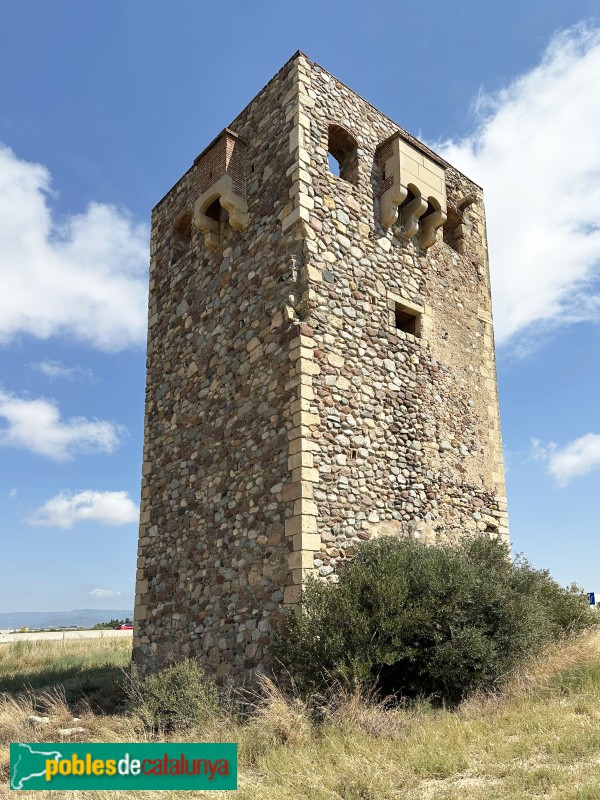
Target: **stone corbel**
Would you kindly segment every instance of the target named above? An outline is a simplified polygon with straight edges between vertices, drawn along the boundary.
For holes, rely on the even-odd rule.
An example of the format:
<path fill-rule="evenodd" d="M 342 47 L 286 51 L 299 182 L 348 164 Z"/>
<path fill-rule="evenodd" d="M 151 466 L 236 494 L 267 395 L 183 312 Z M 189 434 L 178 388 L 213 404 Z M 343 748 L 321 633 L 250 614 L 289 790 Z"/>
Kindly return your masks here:
<path fill-rule="evenodd" d="M 399 206 L 403 203 L 407 196 L 408 190 L 406 186 L 401 184 L 398 178 L 394 183 L 380 198 L 381 223 L 384 228 L 388 229 L 394 225 L 398 219 L 398 213 Z"/>
<path fill-rule="evenodd" d="M 426 212 L 428 205 L 428 201 L 420 195 L 418 195 L 401 208 L 401 217 L 400 219 L 401 225 L 399 233 L 406 241 L 411 239 L 419 232 L 419 218 Z"/>
<path fill-rule="evenodd" d="M 220 249 L 221 244 L 220 223 L 208 217 L 202 213 L 195 214 L 194 221 L 195 226 L 204 236 L 205 244 L 211 251 L 216 252 Z"/>
<path fill-rule="evenodd" d="M 249 220 L 246 199 L 234 193 L 232 178 L 228 175 L 224 175 L 212 186 L 207 189 L 196 201 L 194 205 L 194 224 L 197 229 L 204 234 L 206 246 L 213 251 L 218 251 L 221 245 L 221 232 L 223 223 L 207 216 L 205 212 L 214 201 L 218 200 L 222 208 L 228 212 L 228 221 L 232 228 L 238 231 L 242 231 L 247 227 Z"/>
<path fill-rule="evenodd" d="M 408 142 L 398 133 L 379 145 L 377 159 L 381 173 L 380 178 L 381 190 L 380 201 L 381 223 L 384 228 L 393 227 L 397 236 L 409 241 L 416 235 L 420 235 L 420 248 L 425 250 L 433 245 L 436 239 L 436 230 L 446 222 L 447 203 L 444 166 L 427 153 Z"/>
<path fill-rule="evenodd" d="M 246 201 L 235 194 L 223 193 L 220 197 L 220 202 L 222 206 L 229 213 L 229 222 L 232 228 L 238 231 L 243 231 L 248 226 L 249 218 Z"/>
<path fill-rule="evenodd" d="M 443 226 L 447 219 L 447 214 L 440 209 L 437 209 L 422 219 L 420 227 L 421 227 L 421 249 L 424 250 L 435 244 L 437 229 Z"/>

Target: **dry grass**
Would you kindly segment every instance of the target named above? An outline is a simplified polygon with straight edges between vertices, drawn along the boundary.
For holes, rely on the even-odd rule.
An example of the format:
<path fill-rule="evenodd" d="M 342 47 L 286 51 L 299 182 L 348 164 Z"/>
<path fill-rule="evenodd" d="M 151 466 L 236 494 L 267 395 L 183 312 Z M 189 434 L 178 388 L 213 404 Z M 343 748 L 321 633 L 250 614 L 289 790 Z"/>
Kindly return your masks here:
<path fill-rule="evenodd" d="M 132 643 L 130 638 L 107 637 L 98 639 L 36 640 L 28 640 L 5 644 L 0 644 L 0 677 L 15 672 L 23 673 L 42 668 L 49 668 L 61 663 L 83 665 L 102 663 L 127 663 L 130 657 Z"/>
<path fill-rule="evenodd" d="M 544 656 L 514 676 L 504 694 L 473 698 L 455 711 L 433 710 L 425 705 L 416 708 L 391 710 L 360 697 L 343 695 L 312 703 L 312 711 L 300 700 L 283 696 L 272 684 L 265 683 L 263 696 L 251 718 L 243 722 L 226 715 L 199 729 L 169 736 L 173 741 L 238 741 L 240 786 L 237 793 L 198 793 L 198 797 L 234 798 L 241 800 L 409 800 L 520 800 L 535 798 L 570 800 L 600 800 L 600 633 L 596 632 L 545 652 Z M 5 695 L 0 702 L 0 768 L 5 788 L 8 775 L 8 742 L 13 741 L 58 741 L 57 728 L 71 723 L 71 708 L 57 692 L 18 700 Z M 100 715 L 84 709 L 80 724 L 88 729 L 85 741 L 151 741 L 151 734 L 132 718 L 122 714 Z M 43 728 L 33 727 L 26 721 L 34 706 L 45 705 L 53 721 Z M 164 800 L 178 793 L 94 793 L 94 800 L 112 800 L 116 795 Z M 34 793 L 32 797 L 49 796 L 70 800 L 69 793 Z M 8 789 L 2 788 L 0 797 L 8 797 Z M 318 722 L 313 711 L 319 705 Z"/>

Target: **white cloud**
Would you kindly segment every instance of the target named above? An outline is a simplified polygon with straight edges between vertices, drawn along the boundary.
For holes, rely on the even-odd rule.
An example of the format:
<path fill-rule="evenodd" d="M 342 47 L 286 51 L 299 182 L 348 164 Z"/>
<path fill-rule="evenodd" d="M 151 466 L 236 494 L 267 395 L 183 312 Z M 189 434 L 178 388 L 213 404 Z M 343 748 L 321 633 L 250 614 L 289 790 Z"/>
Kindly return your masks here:
<path fill-rule="evenodd" d="M 536 439 L 532 440 L 533 457 L 546 464 L 548 472 L 553 476 L 560 487 L 564 487 L 575 478 L 600 468 L 600 434 L 588 433 L 583 436 L 574 440 L 561 448 L 555 442 L 543 443 Z"/>
<path fill-rule="evenodd" d="M 148 244 L 147 226 L 134 222 L 127 213 L 112 206 L 92 202 L 84 212 L 60 221 L 54 219 L 50 208 L 51 176 L 44 166 L 19 159 L 7 146 L 0 144 L 0 252 L 2 256 L 2 289 L 0 293 L 0 343 L 7 343 L 22 332 L 44 339 L 57 334 L 65 334 L 104 350 L 116 350 L 145 341 Z"/>
<path fill-rule="evenodd" d="M 118 526 L 138 521 L 138 508 L 125 491 L 103 491 L 85 490 L 74 494 L 65 491 L 60 493 L 46 502 L 29 517 L 27 521 L 33 525 L 55 527 L 66 529 L 72 528 L 77 522 L 86 521 L 91 521 L 114 526 Z"/>
<path fill-rule="evenodd" d="M 564 31 L 553 39 L 540 64 L 495 95 L 483 95 L 478 99 L 479 123 L 475 133 L 461 141 L 433 145 L 452 163 L 483 186 L 486 203 L 497 342 L 508 342 L 517 332 L 529 339 L 565 323 L 599 320 L 600 294 L 598 285 L 600 253 L 600 29 L 580 26 Z"/>
<path fill-rule="evenodd" d="M 112 597 L 116 597 L 121 595 L 121 592 L 107 589 L 96 588 L 87 593 L 92 596 L 105 598 Z"/>
<path fill-rule="evenodd" d="M 126 431 L 124 427 L 111 421 L 101 420 L 88 420 L 82 417 L 74 417 L 63 420 L 55 401 L 46 398 L 24 399 L 0 390 L 0 418 L 7 422 L 0 430 L 0 446 L 23 448 L 59 461 L 70 459 L 75 452 L 92 452 L 112 453 L 117 447 Z"/>
<path fill-rule="evenodd" d="M 58 378 L 63 378 L 69 380 L 85 379 L 91 383 L 96 383 L 93 371 L 88 368 L 83 368 L 78 365 L 72 367 L 68 367 L 57 360 L 46 360 L 30 364 L 30 367 L 43 374 L 51 379 Z"/>
<path fill-rule="evenodd" d="M 18 487 L 12 487 L 9 492 L 9 497 L 14 499 L 17 495 L 18 491 Z"/>

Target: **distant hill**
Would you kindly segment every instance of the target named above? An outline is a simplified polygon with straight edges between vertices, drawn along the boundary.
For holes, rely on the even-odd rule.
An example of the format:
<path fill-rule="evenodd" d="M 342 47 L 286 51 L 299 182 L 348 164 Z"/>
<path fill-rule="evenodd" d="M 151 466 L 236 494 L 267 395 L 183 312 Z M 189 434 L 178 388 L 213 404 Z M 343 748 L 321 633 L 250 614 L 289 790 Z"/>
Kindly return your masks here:
<path fill-rule="evenodd" d="M 70 611 L 31 611 L 0 613 L 0 629 L 17 629 L 25 626 L 31 629 L 69 627 L 80 627 L 89 628 L 98 623 L 110 621 L 112 619 L 124 619 L 128 617 L 133 619 L 133 613 L 132 609 L 120 610 L 90 609 L 79 609 Z"/>

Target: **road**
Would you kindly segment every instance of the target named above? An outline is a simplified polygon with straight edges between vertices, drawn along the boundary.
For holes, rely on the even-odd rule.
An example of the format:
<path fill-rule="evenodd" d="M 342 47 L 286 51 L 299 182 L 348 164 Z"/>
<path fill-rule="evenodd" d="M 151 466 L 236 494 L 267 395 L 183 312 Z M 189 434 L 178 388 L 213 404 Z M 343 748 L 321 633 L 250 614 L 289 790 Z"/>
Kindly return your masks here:
<path fill-rule="evenodd" d="M 4 633 L 0 633 L 0 644 L 21 641 L 61 641 L 93 638 L 98 639 L 114 637 L 132 638 L 133 630 L 82 630 L 80 631 L 33 632 Z"/>

